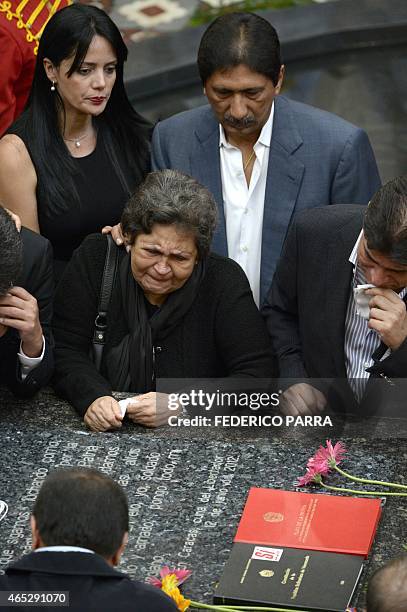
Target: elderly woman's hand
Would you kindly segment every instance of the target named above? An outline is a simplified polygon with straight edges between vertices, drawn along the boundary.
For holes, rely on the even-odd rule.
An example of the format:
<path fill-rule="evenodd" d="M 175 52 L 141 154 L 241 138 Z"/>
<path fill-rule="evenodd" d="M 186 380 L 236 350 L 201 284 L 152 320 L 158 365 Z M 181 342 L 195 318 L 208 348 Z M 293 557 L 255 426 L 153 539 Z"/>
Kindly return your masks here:
<path fill-rule="evenodd" d="M 150 392 L 142 395 L 139 395 L 132 400 L 132 403 L 127 406 L 127 416 L 135 423 L 149 427 L 157 427 L 169 424 L 168 423 L 168 417 L 179 414 L 182 410 L 176 411 L 168 409 L 168 395 L 163 393 Z"/>
<path fill-rule="evenodd" d="M 122 419 L 120 407 L 117 401 L 113 398 L 109 396 L 102 396 L 104 397 L 97 398 L 89 407 L 84 417 L 85 424 L 93 431 L 103 432 L 112 429 L 119 429 L 122 425 Z"/>

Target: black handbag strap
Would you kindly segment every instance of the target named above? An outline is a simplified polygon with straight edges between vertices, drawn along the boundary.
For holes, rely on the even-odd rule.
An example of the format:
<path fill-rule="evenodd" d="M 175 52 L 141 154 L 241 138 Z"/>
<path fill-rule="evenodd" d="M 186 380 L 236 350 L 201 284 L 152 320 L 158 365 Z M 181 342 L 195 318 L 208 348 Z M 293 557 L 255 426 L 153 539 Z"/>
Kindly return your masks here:
<path fill-rule="evenodd" d="M 100 369 L 105 341 L 105 337 L 107 329 L 107 314 L 113 286 L 118 264 L 118 248 L 115 244 L 110 234 L 107 234 L 107 249 L 103 274 L 100 289 L 98 308 L 98 312 L 94 322 L 93 345 L 93 357 L 96 368 L 99 372 Z"/>

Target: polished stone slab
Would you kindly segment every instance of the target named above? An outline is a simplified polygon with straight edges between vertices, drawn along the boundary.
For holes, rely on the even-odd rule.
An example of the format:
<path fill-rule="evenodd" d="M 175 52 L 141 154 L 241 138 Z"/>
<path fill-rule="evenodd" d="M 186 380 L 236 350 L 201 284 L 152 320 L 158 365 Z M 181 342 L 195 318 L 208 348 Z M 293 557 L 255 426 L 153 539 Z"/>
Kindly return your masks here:
<path fill-rule="evenodd" d="M 280 426 L 273 428 L 164 428 L 149 430 L 127 423 L 119 432 L 100 434 L 89 433 L 68 405 L 46 390 L 28 405 L 15 399 L 8 392 L 0 391 L 0 499 L 8 504 L 9 512 L 0 522 L 0 570 L 12 559 L 30 549 L 28 517 L 39 486 L 50 469 L 80 465 L 99 468 L 119 481 L 129 497 L 131 528 L 129 544 L 120 568 L 141 579 L 156 573 L 163 564 L 192 568 L 193 574 L 183 590 L 188 595 L 209 603 L 231 548 L 233 538 L 249 488 L 255 486 L 294 490 L 294 480 L 304 473 L 307 459 L 327 437 L 343 439 L 350 451 L 344 469 L 362 476 L 406 482 L 406 438 L 399 435 L 402 422 L 396 419 L 369 423 L 348 419 L 346 423 L 333 419 L 333 427 L 310 429 Z M 362 601 L 367 574 L 400 551 L 402 542 L 407 542 L 406 499 L 388 497 L 374 547 L 358 592 L 359 605 Z M 329 483 L 344 486 L 342 479 L 334 476 Z"/>

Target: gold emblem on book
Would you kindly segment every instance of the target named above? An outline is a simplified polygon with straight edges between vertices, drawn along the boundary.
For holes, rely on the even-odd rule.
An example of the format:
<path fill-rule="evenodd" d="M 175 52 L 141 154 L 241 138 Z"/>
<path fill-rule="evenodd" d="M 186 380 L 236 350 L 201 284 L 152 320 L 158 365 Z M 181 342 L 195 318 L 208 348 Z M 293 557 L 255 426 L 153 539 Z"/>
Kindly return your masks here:
<path fill-rule="evenodd" d="M 263 517 L 266 522 L 270 522 L 274 523 L 281 522 L 284 520 L 284 516 L 282 513 L 274 512 L 268 512 L 263 515 Z"/>
<path fill-rule="evenodd" d="M 262 577 L 270 577 L 274 576 L 274 571 L 272 570 L 263 570 L 259 572 L 259 575 Z"/>

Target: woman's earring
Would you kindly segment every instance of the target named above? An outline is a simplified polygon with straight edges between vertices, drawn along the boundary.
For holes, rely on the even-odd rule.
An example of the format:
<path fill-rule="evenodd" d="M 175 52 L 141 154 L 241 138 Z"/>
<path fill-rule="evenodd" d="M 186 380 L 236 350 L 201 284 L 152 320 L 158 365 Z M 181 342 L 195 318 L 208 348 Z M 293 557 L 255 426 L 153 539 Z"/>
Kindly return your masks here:
<path fill-rule="evenodd" d="M 53 80 L 52 83 L 50 90 L 54 92 L 56 90 L 55 83 Z"/>

